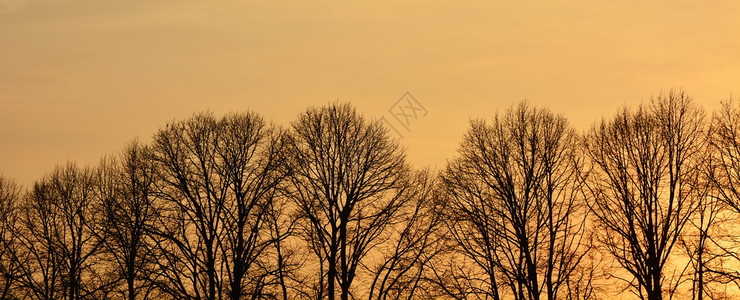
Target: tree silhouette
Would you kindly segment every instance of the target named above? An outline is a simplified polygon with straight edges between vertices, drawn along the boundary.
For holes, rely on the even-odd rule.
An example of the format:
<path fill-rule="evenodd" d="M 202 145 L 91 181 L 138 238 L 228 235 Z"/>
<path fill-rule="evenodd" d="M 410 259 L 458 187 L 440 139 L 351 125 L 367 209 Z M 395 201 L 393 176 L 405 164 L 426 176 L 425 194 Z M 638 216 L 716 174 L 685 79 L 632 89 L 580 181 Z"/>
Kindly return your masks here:
<path fill-rule="evenodd" d="M 672 294 L 675 290 L 678 279 L 666 278 L 664 270 L 671 257 L 672 251 L 696 207 L 698 200 L 697 194 L 701 189 L 698 179 L 701 172 L 701 157 L 706 139 L 703 117 L 703 111 L 693 105 L 690 98 L 682 92 L 673 91 L 660 95 L 647 106 L 641 105 L 635 112 L 625 109 L 610 121 L 603 121 L 592 129 L 585 140 L 588 155 L 594 167 L 588 182 L 592 199 L 590 207 L 601 227 L 599 241 L 619 263 L 634 279 L 625 278 L 635 294 L 644 299 L 662 299 L 664 292 Z"/>
<path fill-rule="evenodd" d="M 733 282 L 737 285 L 740 280 L 740 274 L 737 270 L 737 265 L 740 259 L 737 253 L 740 242 L 734 229 L 740 210 L 740 194 L 737 185 L 740 174 L 740 109 L 731 99 L 722 103 L 722 107 L 714 113 L 711 124 L 710 157 L 706 170 L 710 184 L 709 196 L 700 208 L 701 218 L 698 223 L 698 239 L 691 244 L 695 249 L 696 254 L 704 254 L 694 261 L 701 272 L 697 272 L 695 283 L 701 284 L 696 293 L 698 299 L 705 293 L 711 297 L 718 293 L 714 291 L 725 287 L 728 283 Z M 732 214 L 727 213 L 732 210 Z"/>
<path fill-rule="evenodd" d="M 707 124 L 702 110 L 682 91 L 669 91 L 632 110 L 626 108 L 580 135 L 559 114 L 522 102 L 488 120 L 472 120 L 455 156 L 440 172 L 409 167 L 399 141 L 393 139 L 381 120 L 368 120 L 347 102 L 308 108 L 287 129 L 274 125 L 253 112 L 232 113 L 217 117 L 207 111 L 167 125 L 156 132 L 151 143 L 132 142 L 116 155 L 104 157 L 94 169 L 70 162 L 58 166 L 26 190 L 0 175 L 0 299 L 371 299 L 596 299 L 620 287 L 640 298 L 654 300 L 663 298 L 730 299 L 740 285 L 740 245 L 736 226 L 740 211 L 740 108 L 728 100 Z"/>
<path fill-rule="evenodd" d="M 33 189 L 26 197 L 20 222 L 20 231 L 21 255 L 24 255 L 22 284 L 34 299 L 76 299 L 98 297 L 106 294 L 109 283 L 105 272 L 95 267 L 101 262 L 100 257 L 103 233 L 95 207 L 98 202 L 94 169 L 88 168 L 81 168 L 72 162 L 62 166 L 57 166 L 54 171 L 35 184 Z"/>
<path fill-rule="evenodd" d="M 433 298 L 439 294 L 432 282 L 433 276 L 429 274 L 433 260 L 437 259 L 444 251 L 443 234 L 440 230 L 442 223 L 442 216 L 438 211 L 444 208 L 440 207 L 436 178 L 426 170 L 412 173 L 413 181 L 409 182 L 412 190 L 411 200 L 399 210 L 399 223 L 387 229 L 392 232 L 392 236 L 388 243 L 384 243 L 379 265 L 372 270 L 374 274 L 369 290 L 369 299 L 392 299 Z"/>
<path fill-rule="evenodd" d="M 112 264 L 117 268 L 117 272 L 125 284 L 125 288 L 120 291 L 124 298 L 131 300 L 148 298 L 154 287 L 151 281 L 156 279 L 156 274 L 152 274 L 151 267 L 156 259 L 154 255 L 152 242 L 148 234 L 154 224 L 157 212 L 153 202 L 154 166 L 149 148 L 135 141 L 128 145 L 120 155 L 115 157 L 110 157 L 101 161 L 99 175 L 101 203 L 100 213 L 102 217 L 101 221 L 104 229 L 104 238 L 101 237 L 107 254 L 111 256 Z"/>
<path fill-rule="evenodd" d="M 22 261 L 18 260 L 18 238 L 15 231 L 18 217 L 21 193 L 21 189 L 15 182 L 0 175 L 0 236 L 2 239 L 0 242 L 0 277 L 2 281 L 0 285 L 0 299 L 12 299 L 11 297 L 19 279 Z"/>
<path fill-rule="evenodd" d="M 342 300 L 352 297 L 352 285 L 363 265 L 365 257 L 389 235 L 388 228 L 399 222 L 400 210 L 411 198 L 408 181 L 409 169 L 404 161 L 404 154 L 379 121 L 367 121 L 348 104 L 333 104 L 318 108 L 311 108 L 299 115 L 298 120 L 294 122 L 290 147 L 292 175 L 292 197 L 302 213 L 302 233 L 317 261 L 316 291 L 312 298 L 322 298 L 326 296 L 333 300 L 338 290 Z"/>
<path fill-rule="evenodd" d="M 563 118 L 543 109 L 531 108 L 525 101 L 496 118 L 489 123 L 485 121 L 471 121 L 471 128 L 466 134 L 459 151 L 459 157 L 449 163 L 443 176 L 448 206 L 446 219 L 451 236 L 458 245 L 457 250 L 477 266 L 479 270 L 468 270 L 460 276 L 471 283 L 461 285 L 470 289 L 468 296 L 503 299 L 506 287 L 515 299 L 539 299 L 543 296 L 552 299 L 563 298 L 567 293 L 563 288 L 585 254 L 584 231 L 585 207 L 579 197 L 580 184 L 577 173 L 581 163 L 577 150 L 578 137 Z"/>
<path fill-rule="evenodd" d="M 277 187 L 287 173 L 280 157 L 282 150 L 282 134 L 266 124 L 261 117 L 254 113 L 231 114 L 219 119 L 208 113 L 200 113 L 185 121 L 170 124 L 156 134 L 153 147 L 157 173 L 156 194 L 163 204 L 154 233 L 157 238 L 157 249 L 163 257 L 159 262 L 160 289 L 176 298 L 195 298 L 216 299 L 226 296 L 236 300 L 246 295 L 260 298 L 274 293 L 266 291 L 267 287 L 279 285 L 284 293 L 285 273 L 275 269 L 288 266 L 279 258 L 276 266 L 268 253 L 281 251 L 273 247 L 289 233 L 288 228 L 273 228 L 284 206 L 278 199 Z"/>
<path fill-rule="evenodd" d="M 710 143 L 715 160 L 712 161 L 711 173 L 710 179 L 717 189 L 720 199 L 736 211 L 740 213 L 740 187 L 737 186 L 740 181 L 740 107 L 735 106 L 732 99 L 723 103 L 722 107 L 713 117 Z"/>
<path fill-rule="evenodd" d="M 226 261 L 226 273 L 230 288 L 229 299 L 241 299 L 244 295 L 263 296 L 265 286 L 278 285 L 280 294 L 287 300 L 286 276 L 290 276 L 288 266 L 290 257 L 286 256 L 282 242 L 291 234 L 294 227 L 283 213 L 288 204 L 281 197 L 279 188 L 287 174 L 287 169 L 283 162 L 284 142 L 284 133 L 273 127 L 267 125 L 261 117 L 253 113 L 229 115 L 219 123 L 219 141 L 215 146 L 222 165 L 215 170 L 219 177 L 227 182 L 230 190 L 230 196 L 227 200 L 222 222 L 225 227 L 225 241 L 221 247 Z M 260 273 L 256 277 L 254 269 Z"/>

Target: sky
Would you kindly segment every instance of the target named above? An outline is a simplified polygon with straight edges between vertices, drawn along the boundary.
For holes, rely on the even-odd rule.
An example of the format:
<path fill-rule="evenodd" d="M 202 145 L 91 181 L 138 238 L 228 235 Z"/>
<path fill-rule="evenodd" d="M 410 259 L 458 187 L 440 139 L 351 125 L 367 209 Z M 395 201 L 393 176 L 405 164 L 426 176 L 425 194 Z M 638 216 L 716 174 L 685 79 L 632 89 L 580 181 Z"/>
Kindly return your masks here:
<path fill-rule="evenodd" d="M 740 89 L 740 4 L 735 1 L 559 1 L 274 1 L 10 0 L 0 0 L 0 173 L 27 186 L 60 163 L 70 160 L 94 166 L 102 155 L 118 152 L 133 138 L 149 141 L 158 128 L 173 120 L 181 120 L 206 109 L 220 115 L 232 111 L 254 110 L 276 124 L 287 125 L 308 107 L 349 100 L 365 116 L 397 122 L 390 111 L 407 91 L 426 113 L 409 120 L 408 130 L 399 127 L 409 163 L 417 167 L 441 167 L 453 157 L 471 118 L 489 118 L 524 99 L 565 116 L 577 130 L 584 130 L 601 118 L 610 116 L 623 106 L 635 106 L 672 87 L 684 90 L 709 112 Z"/>

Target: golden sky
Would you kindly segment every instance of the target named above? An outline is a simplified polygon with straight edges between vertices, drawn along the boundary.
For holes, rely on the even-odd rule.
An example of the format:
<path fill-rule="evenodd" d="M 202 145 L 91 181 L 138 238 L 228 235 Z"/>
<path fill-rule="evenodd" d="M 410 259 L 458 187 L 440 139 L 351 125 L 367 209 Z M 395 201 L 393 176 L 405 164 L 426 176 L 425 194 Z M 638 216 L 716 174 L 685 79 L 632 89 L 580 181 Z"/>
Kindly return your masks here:
<path fill-rule="evenodd" d="M 408 90 L 429 113 L 413 121 L 403 140 L 412 165 L 441 167 L 454 153 L 471 117 L 488 117 L 524 98 L 567 116 L 578 129 L 584 129 L 602 116 L 611 116 L 620 106 L 637 104 L 664 90 L 681 87 L 710 110 L 740 89 L 740 4 L 733 1 L 324 1 L 60 0 L 0 0 L 0 172 L 27 185 L 57 164 L 68 159 L 94 164 L 101 155 L 118 151 L 135 136 L 147 141 L 157 128 L 174 119 L 183 119 L 197 111 L 209 109 L 217 113 L 251 109 L 280 124 L 287 124 L 308 106 L 325 104 L 338 99 L 351 102 L 366 115 L 379 118 L 391 116 L 387 110 Z"/>

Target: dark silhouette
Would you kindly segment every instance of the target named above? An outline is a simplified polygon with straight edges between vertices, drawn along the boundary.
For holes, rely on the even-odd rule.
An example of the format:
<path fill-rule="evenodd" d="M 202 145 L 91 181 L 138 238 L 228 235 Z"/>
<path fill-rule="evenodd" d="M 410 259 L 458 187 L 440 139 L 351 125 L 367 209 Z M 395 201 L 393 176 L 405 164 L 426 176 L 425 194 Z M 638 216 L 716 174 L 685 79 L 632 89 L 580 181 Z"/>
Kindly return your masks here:
<path fill-rule="evenodd" d="M 682 92 L 672 91 L 660 95 L 648 105 L 641 105 L 635 112 L 625 109 L 612 120 L 602 122 L 594 127 L 586 137 L 585 142 L 587 153 L 593 165 L 593 170 L 589 177 L 588 184 L 593 201 L 589 202 L 600 227 L 598 238 L 600 243 L 633 278 L 623 278 L 640 299 L 662 300 L 664 293 L 674 294 L 680 278 L 667 277 L 663 270 L 671 257 L 676 244 L 697 207 L 702 189 L 699 179 L 701 172 L 701 158 L 706 140 L 703 111 L 693 105 L 690 98 Z"/>
<path fill-rule="evenodd" d="M 385 243 L 381 256 L 380 264 L 371 270 L 374 274 L 369 290 L 369 299 L 405 299 L 418 298 L 431 299 L 439 294 L 432 281 L 431 268 L 432 263 L 444 252 L 443 233 L 441 232 L 442 216 L 438 211 L 445 208 L 440 206 L 439 199 L 439 192 L 435 190 L 437 183 L 434 177 L 427 171 L 422 171 L 412 175 L 411 187 L 413 191 L 411 201 L 401 208 L 399 222 L 390 229 L 392 237 L 389 243 Z"/>
<path fill-rule="evenodd" d="M 71 162 L 57 167 L 26 190 L 0 175 L 0 299 L 428 299 L 595 299 L 628 290 L 641 299 L 688 298 L 700 300 L 730 298 L 736 295 L 730 286 L 740 286 L 740 245 L 736 226 L 740 212 L 740 110 L 729 101 L 708 121 L 685 93 L 672 90 L 633 110 L 626 108 L 580 136 L 561 115 L 522 102 L 488 120 L 473 120 L 456 155 L 441 172 L 414 169 L 406 163 L 405 152 L 379 120 L 366 119 L 347 102 L 306 109 L 287 129 L 273 125 L 254 112 L 233 113 L 218 117 L 206 112 L 168 124 L 154 135 L 152 143 L 131 142 L 118 154 L 104 157 L 96 167 L 83 167 Z"/>
<path fill-rule="evenodd" d="M 333 104 L 328 106 L 310 109 L 300 115 L 294 123 L 290 145 L 293 190 L 291 196 L 302 213 L 302 233 L 315 258 L 318 269 L 315 276 L 314 293 L 309 297 L 334 299 L 338 291 L 342 300 L 353 298 L 352 285 L 360 270 L 366 263 L 365 258 L 383 240 L 388 238 L 389 228 L 401 220 L 401 209 L 413 199 L 413 192 L 408 181 L 409 167 L 405 164 L 403 152 L 391 138 L 387 130 L 377 121 L 367 121 L 348 104 Z"/>
<path fill-rule="evenodd" d="M 95 170 L 88 168 L 81 168 L 72 163 L 56 167 L 53 172 L 37 183 L 26 197 L 19 226 L 18 238 L 21 250 L 23 275 L 20 283 L 29 297 L 40 299 L 81 299 L 93 297 L 101 297 L 106 294 L 109 285 L 105 268 L 100 268 L 103 235 L 101 216 L 95 210 L 98 203 Z"/>
<path fill-rule="evenodd" d="M 586 253 L 584 222 L 587 214 L 580 191 L 581 184 L 576 174 L 583 163 L 577 152 L 578 137 L 563 118 L 543 109 L 532 108 L 524 102 L 501 115 L 497 115 L 490 123 L 485 121 L 472 121 L 459 150 L 459 157 L 449 163 L 443 177 L 448 205 L 446 219 L 451 236 L 457 244 L 456 250 L 479 268 L 466 270 L 450 270 L 450 275 L 469 281 L 463 285 L 468 291 L 455 290 L 452 296 L 460 298 L 478 297 L 528 299 L 559 299 L 568 294 L 565 286 Z"/>
<path fill-rule="evenodd" d="M 10 299 L 14 292 L 22 270 L 21 261 L 18 256 L 18 238 L 15 232 L 16 223 L 18 218 L 21 193 L 21 188 L 15 182 L 0 175 L 0 236 L 2 239 L 0 242 L 0 281 L 0 299 Z"/>
<path fill-rule="evenodd" d="M 284 294 L 286 258 L 280 248 L 274 247 L 290 233 L 290 228 L 274 228 L 284 223 L 279 211 L 285 206 L 278 199 L 277 187 L 286 173 L 280 158 L 282 151 L 282 134 L 269 126 L 256 113 L 231 114 L 219 120 L 208 113 L 200 113 L 185 121 L 172 123 L 155 135 L 153 155 L 157 172 L 156 195 L 162 206 L 153 231 L 158 252 L 159 288 L 173 297 L 183 299 L 209 299 L 253 297 L 277 297 L 268 288 L 279 285 L 279 290 Z"/>
<path fill-rule="evenodd" d="M 101 238 L 112 265 L 117 268 L 118 279 L 122 280 L 124 285 L 113 290 L 121 294 L 122 298 L 131 300 L 149 298 L 155 286 L 152 282 L 158 277 L 152 268 L 157 258 L 153 253 L 154 247 L 148 234 L 153 228 L 157 213 L 153 200 L 154 166 L 149 148 L 135 141 L 126 147 L 120 155 L 104 159 L 101 163 L 99 169 L 99 183 L 100 196 L 102 201 L 101 210 L 104 237 Z"/>

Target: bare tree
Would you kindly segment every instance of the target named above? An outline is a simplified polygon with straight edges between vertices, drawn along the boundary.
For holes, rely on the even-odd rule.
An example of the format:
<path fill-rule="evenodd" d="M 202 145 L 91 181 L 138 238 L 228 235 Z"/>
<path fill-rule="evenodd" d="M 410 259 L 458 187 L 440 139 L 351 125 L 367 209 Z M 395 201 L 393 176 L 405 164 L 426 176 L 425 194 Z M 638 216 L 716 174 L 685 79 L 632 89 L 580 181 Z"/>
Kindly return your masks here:
<path fill-rule="evenodd" d="M 219 177 L 227 183 L 230 190 L 223 216 L 223 224 L 226 228 L 224 241 L 221 247 L 226 264 L 226 273 L 230 288 L 229 297 L 235 300 L 247 295 L 254 297 L 263 297 L 269 294 L 276 298 L 278 293 L 287 300 L 286 277 L 290 275 L 288 268 L 290 257 L 284 250 L 283 241 L 292 234 L 295 219 L 286 220 L 289 216 L 283 214 L 288 204 L 282 199 L 278 188 L 286 176 L 288 168 L 283 164 L 284 140 L 284 133 L 272 126 L 267 125 L 261 117 L 253 113 L 230 115 L 221 120 L 218 127 L 219 138 L 214 148 L 221 162 L 216 171 Z M 271 286 L 278 286 L 277 290 L 272 292 L 265 290 Z"/>
<path fill-rule="evenodd" d="M 294 122 L 290 150 L 292 157 L 292 197 L 302 212 L 303 234 L 316 259 L 315 294 L 310 297 L 335 299 L 338 290 L 342 300 L 352 298 L 352 284 L 363 267 L 365 257 L 380 243 L 386 240 L 390 234 L 388 229 L 399 221 L 399 210 L 409 200 L 407 184 L 409 169 L 404 161 L 404 154 L 379 121 L 367 121 L 349 104 L 333 104 L 318 108 L 311 108 L 299 115 L 298 120 Z"/>
<path fill-rule="evenodd" d="M 686 282 L 691 283 L 691 298 L 699 300 L 708 299 L 727 299 L 727 284 L 738 278 L 731 262 L 734 251 L 730 250 L 738 246 L 731 228 L 737 221 L 728 208 L 716 195 L 715 187 L 708 182 L 705 185 L 706 191 L 699 193 L 696 211 L 690 219 L 689 224 L 680 238 L 679 243 L 689 261 Z M 713 166 L 709 162 L 706 166 Z"/>
<path fill-rule="evenodd" d="M 104 159 L 99 168 L 99 185 L 101 204 L 99 212 L 102 216 L 101 220 L 105 237 L 103 241 L 106 254 L 111 256 L 111 263 L 117 268 L 119 276 L 125 284 L 124 288 L 119 291 L 126 299 L 146 299 L 152 291 L 151 281 L 156 279 L 156 274 L 151 274 L 150 268 L 153 263 L 153 246 L 147 234 L 153 225 L 157 213 L 153 201 L 154 166 L 149 148 L 135 141 L 127 146 L 119 156 Z"/>
<path fill-rule="evenodd" d="M 277 187 L 287 172 L 280 158 L 282 151 L 282 133 L 267 124 L 255 113 L 232 114 L 218 120 L 212 114 L 200 113 L 185 121 L 170 124 L 156 134 L 153 147 L 158 177 L 156 182 L 157 196 L 164 203 L 155 232 L 160 258 L 160 289 L 177 298 L 197 298 L 214 299 L 227 296 L 237 300 L 246 295 L 257 297 L 267 297 L 266 288 L 285 283 L 275 277 L 285 275 L 274 269 L 287 266 L 284 261 L 270 259 L 272 254 L 279 251 L 274 247 L 278 241 L 284 240 L 288 233 L 288 228 L 273 228 L 283 206 L 278 199 Z M 276 293 L 268 292 L 274 298 Z"/>
<path fill-rule="evenodd" d="M 573 271 L 570 277 L 566 279 L 565 283 L 567 292 L 563 298 L 569 300 L 583 300 L 596 299 L 604 292 L 603 283 L 603 272 L 607 269 L 604 265 L 604 260 L 603 255 L 596 250 L 594 243 L 595 241 L 591 238 L 594 232 L 588 232 L 589 237 L 586 255 Z"/>
<path fill-rule="evenodd" d="M 452 270 L 450 276 L 463 278 L 469 283 L 458 286 L 467 288 L 471 297 L 501 299 L 509 292 L 517 299 L 561 298 L 569 293 L 564 288 L 586 252 L 584 224 L 587 211 L 580 197 L 580 182 L 577 175 L 582 164 L 577 152 L 578 137 L 563 118 L 543 109 L 530 108 L 526 101 L 502 115 L 494 118 L 491 123 L 484 121 L 471 121 L 471 128 L 466 134 L 459 151 L 459 158 L 449 162 L 443 178 L 448 206 L 446 219 L 450 233 L 457 245 L 457 251 L 473 262 L 477 269 L 459 269 L 458 275 Z M 456 297 L 467 294 L 457 289 Z"/>
<path fill-rule="evenodd" d="M 373 269 L 374 275 L 369 288 L 369 299 L 405 299 L 422 298 L 431 299 L 439 294 L 430 274 L 432 261 L 444 251 L 443 235 L 441 231 L 442 219 L 438 211 L 443 208 L 439 206 L 438 196 L 436 191 L 437 185 L 435 178 L 431 176 L 428 170 L 413 173 L 411 182 L 412 200 L 399 210 L 401 222 L 388 230 L 393 232 L 390 241 L 379 248 L 378 254 L 382 257 L 378 266 Z"/>
<path fill-rule="evenodd" d="M 706 169 L 710 191 L 708 196 L 699 208 L 698 220 L 693 220 L 698 238 L 689 242 L 688 246 L 693 247 L 692 263 L 697 269 L 694 278 L 695 299 L 699 299 L 705 295 L 713 299 L 724 295 L 723 289 L 729 283 L 734 282 L 736 286 L 740 286 L 740 272 L 736 271 L 740 259 L 738 247 L 740 243 L 734 227 L 740 214 L 740 195 L 737 184 L 740 177 L 740 109 L 731 99 L 724 102 L 721 108 L 712 117 L 709 143 L 710 153 Z M 728 211 L 735 212 L 728 215 Z"/>
<path fill-rule="evenodd" d="M 218 249 L 224 230 L 221 220 L 228 191 L 228 183 L 215 173 L 218 158 L 214 148 L 217 141 L 217 121 L 211 114 L 198 114 L 187 120 L 169 124 L 155 135 L 152 147 L 157 172 L 156 195 L 163 203 L 153 230 L 159 258 L 159 288 L 173 297 L 183 299 L 216 299 L 223 290 L 219 269 L 222 259 Z"/>
<path fill-rule="evenodd" d="M 15 233 L 19 209 L 21 193 L 21 189 L 15 182 L 0 175 L 0 235 L 3 239 L 0 242 L 0 276 L 2 281 L 0 285 L 0 299 L 12 299 L 13 293 L 20 275 L 21 262 L 17 257 L 18 246 L 17 237 Z"/>
<path fill-rule="evenodd" d="M 665 271 L 675 245 L 684 230 L 698 203 L 697 192 L 701 190 L 699 180 L 702 155 L 706 139 L 703 111 L 693 105 L 690 98 L 683 92 L 671 91 L 654 99 L 649 106 L 640 106 L 636 111 L 624 110 L 610 121 L 603 121 L 592 129 L 585 140 L 588 155 L 594 167 L 589 177 L 589 188 L 592 199 L 590 207 L 601 227 L 599 241 L 633 278 L 624 278 L 635 294 L 644 299 L 662 299 L 664 293 L 673 294 L 680 276 L 666 276 Z"/>
<path fill-rule="evenodd" d="M 59 287 L 62 274 L 62 263 L 57 248 L 56 233 L 58 225 L 57 214 L 51 201 L 41 201 L 37 195 L 42 194 L 50 187 L 36 183 L 32 191 L 25 195 L 20 218 L 15 233 L 20 245 L 17 255 L 22 261 L 20 283 L 24 295 L 19 298 L 31 298 L 49 300 L 63 297 Z"/>
<path fill-rule="evenodd" d="M 56 167 L 52 173 L 34 185 L 33 190 L 27 195 L 20 222 L 19 239 L 25 256 L 23 286 L 37 299 L 76 299 L 87 298 L 104 293 L 107 282 L 104 274 L 95 267 L 100 262 L 99 255 L 101 248 L 101 230 L 95 208 L 97 197 L 94 170 L 87 168 L 80 168 L 74 163 Z"/>
<path fill-rule="evenodd" d="M 716 171 L 712 173 L 711 179 L 717 188 L 721 200 L 731 207 L 736 211 L 740 213 L 740 188 L 737 183 L 740 182 L 740 109 L 734 105 L 732 99 L 723 103 L 721 110 L 714 115 L 712 121 L 712 131 L 711 146 L 716 157 L 714 164 Z"/>
<path fill-rule="evenodd" d="M 267 204 L 268 214 L 269 230 L 272 243 L 270 247 L 269 254 L 264 256 L 271 262 L 269 269 L 271 273 L 268 287 L 272 285 L 272 291 L 268 295 L 273 298 L 292 299 L 301 298 L 301 285 L 304 280 L 299 277 L 299 270 L 304 267 L 305 257 L 305 246 L 297 235 L 300 218 L 292 201 L 286 195 L 287 186 L 284 181 L 278 189 L 279 194 L 271 196 L 273 200 Z"/>

